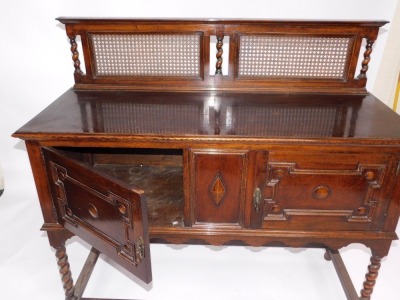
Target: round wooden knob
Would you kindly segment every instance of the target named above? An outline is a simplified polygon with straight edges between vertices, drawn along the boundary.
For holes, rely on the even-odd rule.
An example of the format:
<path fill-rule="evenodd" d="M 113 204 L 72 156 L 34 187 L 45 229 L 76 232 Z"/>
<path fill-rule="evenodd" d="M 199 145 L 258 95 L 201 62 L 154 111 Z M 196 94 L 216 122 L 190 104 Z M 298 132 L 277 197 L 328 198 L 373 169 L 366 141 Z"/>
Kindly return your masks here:
<path fill-rule="evenodd" d="M 125 206 L 122 204 L 118 204 L 118 210 L 119 210 L 121 214 L 125 215 L 127 210 Z"/>
<path fill-rule="evenodd" d="M 124 244 L 126 245 L 122 245 L 124 246 L 122 247 L 124 252 L 128 252 L 127 253 L 131 252 L 131 248 L 128 244 Z"/>
<path fill-rule="evenodd" d="M 90 204 L 89 203 L 89 207 L 88 210 L 90 214 L 93 218 L 98 218 L 98 211 L 96 207 L 94 205 Z"/>
<path fill-rule="evenodd" d="M 319 199 L 323 199 L 327 198 L 330 194 L 330 188 L 325 186 L 318 186 L 318 187 L 314 189 L 313 196 L 314 198 Z"/>
<path fill-rule="evenodd" d="M 372 171 L 367 171 L 364 175 L 364 176 L 367 180 L 371 180 L 374 179 L 375 175 L 376 174 Z"/>
<path fill-rule="evenodd" d="M 271 211 L 274 213 L 279 213 L 281 210 L 281 206 L 276 204 L 271 207 Z"/>
<path fill-rule="evenodd" d="M 275 178 L 279 178 L 277 179 L 284 177 L 285 173 L 286 172 L 282 169 L 278 169 L 274 170 L 274 172 Z"/>
<path fill-rule="evenodd" d="M 366 209 L 365 207 L 359 207 L 357 210 L 357 214 L 360 215 L 365 215 L 367 210 Z"/>
<path fill-rule="evenodd" d="M 73 215 L 72 210 L 71 209 L 67 207 L 65 210 L 67 215 L 70 217 L 74 216 Z"/>
<path fill-rule="evenodd" d="M 60 180 L 64 180 L 66 176 L 65 172 L 61 171 L 58 171 L 58 179 Z"/>

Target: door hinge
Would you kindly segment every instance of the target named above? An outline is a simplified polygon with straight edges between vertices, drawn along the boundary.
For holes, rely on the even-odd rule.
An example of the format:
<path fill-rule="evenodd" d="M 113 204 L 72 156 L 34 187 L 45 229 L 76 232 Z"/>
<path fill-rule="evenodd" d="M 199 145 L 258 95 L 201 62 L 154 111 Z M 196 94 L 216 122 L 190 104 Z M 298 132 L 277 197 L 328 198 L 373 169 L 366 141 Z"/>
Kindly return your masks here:
<path fill-rule="evenodd" d="M 144 259 L 145 253 L 145 248 L 144 241 L 142 237 L 141 238 L 140 236 L 136 242 L 135 249 L 136 259 L 136 263 L 138 264 Z"/>

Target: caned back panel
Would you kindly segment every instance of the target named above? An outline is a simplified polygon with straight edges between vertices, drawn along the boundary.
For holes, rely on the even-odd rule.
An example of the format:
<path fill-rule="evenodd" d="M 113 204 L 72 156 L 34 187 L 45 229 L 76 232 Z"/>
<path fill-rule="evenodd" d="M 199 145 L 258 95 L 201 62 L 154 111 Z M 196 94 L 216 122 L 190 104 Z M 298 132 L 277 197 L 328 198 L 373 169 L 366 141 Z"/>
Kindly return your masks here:
<path fill-rule="evenodd" d="M 346 75 L 346 69 L 351 47 L 351 38 L 345 37 L 326 37 L 304 36 L 261 35 L 260 35 L 246 35 L 240 37 L 238 77 L 272 77 L 305 78 L 344 79 Z"/>
<path fill-rule="evenodd" d="M 189 76 L 200 77 L 200 36 L 197 34 L 98 34 L 92 34 L 90 37 L 94 59 L 95 76 L 180 76 L 185 77 Z"/>

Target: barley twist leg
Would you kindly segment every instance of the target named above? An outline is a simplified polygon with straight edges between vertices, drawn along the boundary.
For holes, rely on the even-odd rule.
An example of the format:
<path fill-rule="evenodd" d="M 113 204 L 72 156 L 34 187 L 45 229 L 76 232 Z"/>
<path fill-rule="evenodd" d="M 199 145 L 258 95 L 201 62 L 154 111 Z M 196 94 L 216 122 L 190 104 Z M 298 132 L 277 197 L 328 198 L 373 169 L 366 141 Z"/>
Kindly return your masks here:
<path fill-rule="evenodd" d="M 59 269 L 59 273 L 60 273 L 63 286 L 65 293 L 66 299 L 73 299 L 74 293 L 74 286 L 70 269 L 70 266 L 68 261 L 68 257 L 66 253 L 66 249 L 65 247 L 61 247 L 56 249 L 56 254 L 57 262 Z"/>
<path fill-rule="evenodd" d="M 371 295 L 377 279 L 379 270 L 381 266 L 381 257 L 375 256 L 371 256 L 370 262 L 371 261 L 370 265 L 368 267 L 368 272 L 365 276 L 365 280 L 363 284 L 363 288 L 361 291 L 361 298 L 359 298 L 363 300 L 367 300 L 371 299 Z"/>

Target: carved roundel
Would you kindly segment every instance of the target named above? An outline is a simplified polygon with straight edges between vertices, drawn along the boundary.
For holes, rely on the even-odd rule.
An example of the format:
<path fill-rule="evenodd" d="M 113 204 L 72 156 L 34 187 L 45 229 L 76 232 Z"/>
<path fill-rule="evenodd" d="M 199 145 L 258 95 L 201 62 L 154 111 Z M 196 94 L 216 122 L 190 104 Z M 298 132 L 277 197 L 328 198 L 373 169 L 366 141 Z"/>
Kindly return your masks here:
<path fill-rule="evenodd" d="M 331 193 L 331 191 L 329 187 L 321 185 L 321 186 L 316 187 L 313 192 L 313 197 L 316 199 L 326 199 Z"/>

